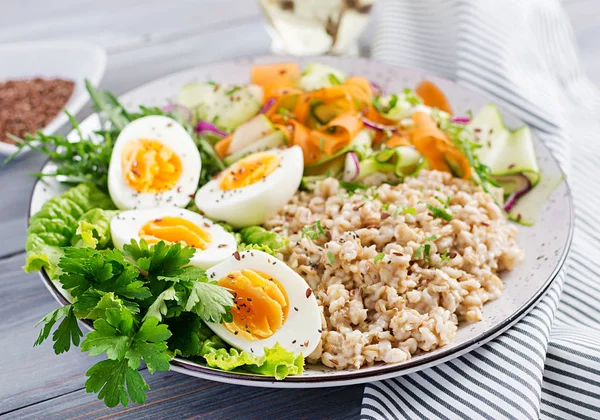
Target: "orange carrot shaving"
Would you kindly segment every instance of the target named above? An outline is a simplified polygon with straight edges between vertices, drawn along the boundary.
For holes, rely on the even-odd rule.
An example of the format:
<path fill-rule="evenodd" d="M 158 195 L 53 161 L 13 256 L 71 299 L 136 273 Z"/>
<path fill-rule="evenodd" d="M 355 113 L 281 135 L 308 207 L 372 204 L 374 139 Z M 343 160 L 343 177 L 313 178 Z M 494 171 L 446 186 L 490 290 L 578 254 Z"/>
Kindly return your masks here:
<path fill-rule="evenodd" d="M 318 149 L 323 151 L 325 154 L 330 156 L 342 148 L 349 145 L 363 127 L 362 121 L 356 114 L 346 113 L 335 118 L 327 125 L 317 130 L 311 131 L 311 141 Z"/>
<path fill-rule="evenodd" d="M 470 173 L 471 169 L 467 159 L 454 145 L 450 140 L 447 135 L 440 130 L 434 120 L 428 114 L 418 111 L 413 114 L 412 140 L 416 150 L 425 157 L 433 169 L 448 172 L 458 172 L 462 178 L 466 179 L 470 178 Z"/>
<path fill-rule="evenodd" d="M 437 85 L 429 81 L 424 80 L 417 85 L 415 92 L 423 101 L 425 105 L 447 112 L 452 115 L 453 114 L 451 106 L 448 100 L 444 94 Z"/>
<path fill-rule="evenodd" d="M 263 89 L 265 103 L 272 95 L 273 91 L 277 89 L 294 87 L 299 79 L 301 74 L 299 65 L 296 63 L 274 63 L 276 64 L 259 65 L 253 66 L 251 70 L 251 83 L 261 86 Z"/>
<path fill-rule="evenodd" d="M 228 136 L 221 139 L 215 144 L 214 148 L 217 153 L 219 157 L 224 158 L 228 153 L 229 147 L 231 143 L 232 138 L 232 134 Z"/>
<path fill-rule="evenodd" d="M 291 144 L 300 146 L 303 150 L 304 162 L 304 166 L 309 165 L 321 159 L 322 154 L 318 147 L 310 141 L 311 134 L 309 128 L 295 120 L 290 120 L 290 124 L 292 128 L 292 139 Z"/>
<path fill-rule="evenodd" d="M 391 137 L 384 142 L 385 146 L 389 148 L 393 148 L 401 146 L 408 146 L 411 144 L 408 136 L 403 134 L 393 134 Z"/>

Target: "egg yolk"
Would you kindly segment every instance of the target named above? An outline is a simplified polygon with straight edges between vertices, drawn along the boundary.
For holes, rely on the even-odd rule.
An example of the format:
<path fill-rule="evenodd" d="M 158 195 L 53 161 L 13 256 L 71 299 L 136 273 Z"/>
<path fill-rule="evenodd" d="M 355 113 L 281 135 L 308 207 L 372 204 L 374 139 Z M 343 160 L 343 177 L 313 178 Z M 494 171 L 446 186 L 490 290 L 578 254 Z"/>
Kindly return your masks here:
<path fill-rule="evenodd" d="M 170 243 L 179 243 L 199 249 L 205 250 L 211 242 L 211 234 L 190 221 L 180 217 L 171 217 L 169 216 L 156 219 L 144 224 L 139 231 L 139 236 L 149 244 L 154 244 L 163 241 Z"/>
<path fill-rule="evenodd" d="M 241 336 L 249 340 L 258 340 L 268 338 L 281 328 L 287 317 L 288 311 L 288 300 L 285 290 L 277 280 L 260 272 L 248 269 L 234 271 L 219 280 L 219 285 L 229 289 L 234 297 L 234 306 L 231 311 L 233 316 L 233 322 L 223 324 L 232 334 Z"/>
<path fill-rule="evenodd" d="M 277 154 L 266 152 L 259 152 L 243 158 L 227 169 L 221 178 L 219 185 L 221 190 L 230 190 L 242 188 L 257 183 L 274 172 L 279 166 L 281 159 Z"/>
<path fill-rule="evenodd" d="M 127 142 L 122 153 L 122 166 L 125 179 L 129 186 L 140 193 L 156 193 L 172 189 L 177 184 L 182 172 L 182 165 L 179 156 L 168 146 L 156 140 L 142 139 Z"/>

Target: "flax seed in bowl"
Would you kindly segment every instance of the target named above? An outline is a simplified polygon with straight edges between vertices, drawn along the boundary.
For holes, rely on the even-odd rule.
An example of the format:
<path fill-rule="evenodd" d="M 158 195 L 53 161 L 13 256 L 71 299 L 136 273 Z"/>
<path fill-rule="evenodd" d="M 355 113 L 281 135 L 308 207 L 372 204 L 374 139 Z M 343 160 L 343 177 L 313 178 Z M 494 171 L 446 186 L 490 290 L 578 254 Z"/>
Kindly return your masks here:
<path fill-rule="evenodd" d="M 15 80 L 0 81 L 0 141 L 15 145 L 15 141 L 10 137 L 24 138 L 28 134 L 32 134 L 48 125 L 62 110 L 73 93 L 75 85 L 72 80 L 35 78 Z"/>

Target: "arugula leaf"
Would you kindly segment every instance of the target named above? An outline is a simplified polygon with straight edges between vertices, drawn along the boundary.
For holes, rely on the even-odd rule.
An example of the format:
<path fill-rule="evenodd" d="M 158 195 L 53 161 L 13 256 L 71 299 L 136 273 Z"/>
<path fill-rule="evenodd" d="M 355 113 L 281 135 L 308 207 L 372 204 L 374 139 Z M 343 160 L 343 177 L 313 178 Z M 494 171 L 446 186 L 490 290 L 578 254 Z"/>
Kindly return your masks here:
<path fill-rule="evenodd" d="M 81 338 L 83 334 L 78 325 L 77 320 L 73 312 L 73 305 L 67 305 L 51 312 L 36 324 L 36 326 L 42 323 L 45 324 L 41 330 L 36 341 L 35 340 L 34 346 L 40 345 L 43 341 L 47 339 L 53 326 L 62 318 L 63 318 L 53 335 L 52 339 L 54 343 L 53 347 L 56 354 L 60 354 L 69 350 L 71 345 L 78 346 Z"/>

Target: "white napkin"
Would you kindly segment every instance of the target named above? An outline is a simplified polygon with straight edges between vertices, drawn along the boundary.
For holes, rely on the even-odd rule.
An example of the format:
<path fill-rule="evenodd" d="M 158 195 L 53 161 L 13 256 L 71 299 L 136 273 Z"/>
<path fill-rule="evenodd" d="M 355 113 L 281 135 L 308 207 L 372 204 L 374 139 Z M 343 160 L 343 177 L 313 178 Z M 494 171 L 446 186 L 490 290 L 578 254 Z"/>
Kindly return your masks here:
<path fill-rule="evenodd" d="M 444 364 L 413 374 L 368 385 L 365 389 L 362 411 L 362 418 L 553 418 L 600 418 L 600 93 L 582 72 L 570 23 L 558 0 L 379 0 L 379 19 L 372 57 L 385 62 L 417 68 L 454 80 L 475 90 L 482 91 L 529 124 L 551 150 L 567 174 L 575 198 L 576 224 L 573 246 L 567 265 L 541 303 L 519 323 L 497 339 L 466 355 Z"/>

